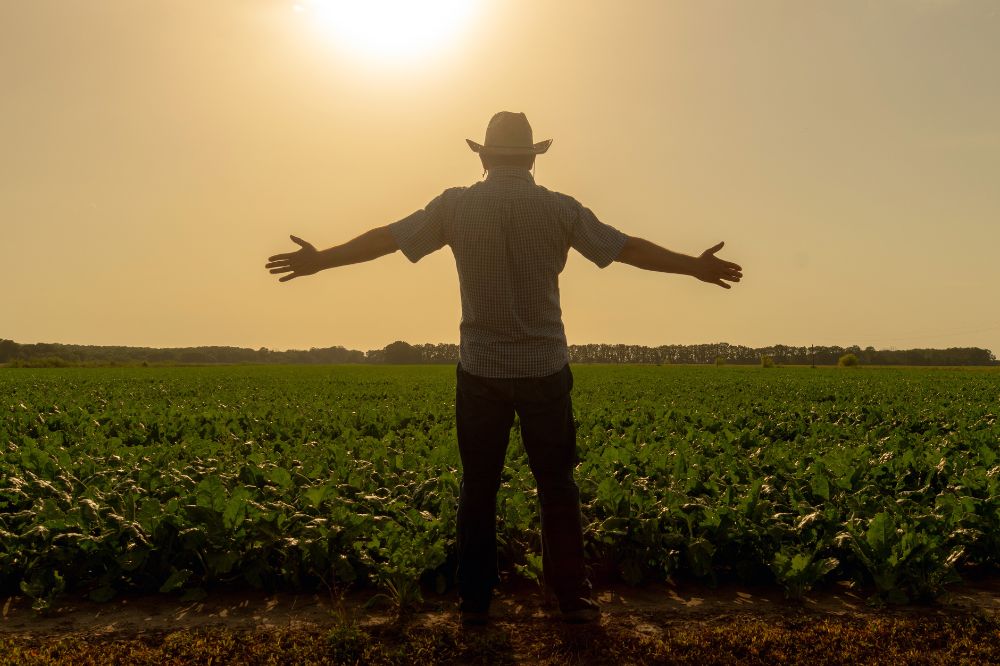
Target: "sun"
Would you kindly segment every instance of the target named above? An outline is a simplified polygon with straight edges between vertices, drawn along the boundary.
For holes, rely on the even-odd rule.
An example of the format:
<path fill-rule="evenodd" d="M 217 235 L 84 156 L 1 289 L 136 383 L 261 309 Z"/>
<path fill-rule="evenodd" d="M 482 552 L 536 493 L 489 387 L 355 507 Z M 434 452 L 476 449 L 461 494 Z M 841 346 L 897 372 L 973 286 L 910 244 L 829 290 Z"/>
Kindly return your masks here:
<path fill-rule="evenodd" d="M 340 47 L 375 58 L 397 60 L 432 52 L 448 44 L 469 20 L 481 0 L 300 0 L 294 11 L 309 15 L 316 26 Z"/>

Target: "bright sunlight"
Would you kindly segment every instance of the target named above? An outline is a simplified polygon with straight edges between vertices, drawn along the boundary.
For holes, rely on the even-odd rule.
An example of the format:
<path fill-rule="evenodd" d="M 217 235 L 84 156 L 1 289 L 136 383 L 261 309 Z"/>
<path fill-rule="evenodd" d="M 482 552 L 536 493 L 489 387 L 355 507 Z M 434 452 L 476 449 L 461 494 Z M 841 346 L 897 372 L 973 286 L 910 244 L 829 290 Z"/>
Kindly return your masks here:
<path fill-rule="evenodd" d="M 338 46 L 379 59 L 398 59 L 431 52 L 447 44 L 467 22 L 481 0 L 305 0 L 295 5 L 295 11 L 310 15 L 320 29 L 334 40 Z"/>

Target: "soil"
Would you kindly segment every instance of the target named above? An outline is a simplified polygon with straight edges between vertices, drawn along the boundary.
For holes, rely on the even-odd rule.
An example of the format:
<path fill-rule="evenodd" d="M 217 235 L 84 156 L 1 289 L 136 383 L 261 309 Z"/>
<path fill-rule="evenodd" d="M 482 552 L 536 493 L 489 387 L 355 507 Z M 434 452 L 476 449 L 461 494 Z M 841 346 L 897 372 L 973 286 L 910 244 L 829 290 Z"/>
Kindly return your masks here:
<path fill-rule="evenodd" d="M 0 621 L 0 639 L 99 638 L 146 635 L 221 627 L 233 630 L 292 629 L 320 629 L 348 619 L 364 628 L 398 621 L 398 615 L 390 608 L 369 605 L 373 592 L 349 594 L 339 598 L 321 594 L 266 593 L 252 590 L 213 591 L 205 600 L 187 602 L 165 595 L 120 598 L 103 604 L 67 597 L 44 617 L 33 612 L 29 598 L 18 596 L 3 599 Z M 747 616 L 764 620 L 806 616 L 821 618 L 860 620 L 875 618 L 952 616 L 965 613 L 1000 619 L 1000 577 L 966 584 L 955 588 L 933 605 L 888 606 L 869 603 L 866 595 L 840 585 L 810 595 L 801 602 L 787 601 L 779 589 L 721 586 L 713 589 L 696 583 L 635 587 L 615 585 L 596 590 L 604 615 L 602 623 L 627 626 L 639 633 L 659 633 L 666 626 L 697 622 L 725 622 L 728 617 Z M 554 610 L 535 586 L 512 582 L 499 590 L 493 608 L 494 623 L 534 623 L 547 620 Z M 411 621 L 424 624 L 458 623 L 456 596 L 429 596 L 421 608 L 410 614 Z"/>

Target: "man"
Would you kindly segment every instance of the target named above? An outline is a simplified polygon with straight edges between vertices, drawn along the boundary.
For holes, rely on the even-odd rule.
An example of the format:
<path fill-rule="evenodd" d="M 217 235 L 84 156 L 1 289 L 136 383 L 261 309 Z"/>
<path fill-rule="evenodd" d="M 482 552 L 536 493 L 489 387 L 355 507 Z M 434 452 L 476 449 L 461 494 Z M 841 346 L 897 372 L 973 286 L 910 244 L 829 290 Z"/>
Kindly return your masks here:
<path fill-rule="evenodd" d="M 489 176 L 473 186 L 447 189 L 424 209 L 388 226 L 375 228 L 345 244 L 321 251 L 292 235 L 300 250 L 270 257 L 266 267 L 283 282 L 333 267 L 367 261 L 401 250 L 412 263 L 447 244 L 453 251 L 461 285 L 460 363 L 457 370 L 456 417 L 459 450 L 463 469 L 457 522 L 461 608 L 464 625 L 486 623 L 492 591 L 497 582 L 496 499 L 510 431 L 517 413 L 529 464 L 538 486 L 542 523 L 543 573 L 547 585 L 556 594 L 564 620 L 576 622 L 596 621 L 600 613 L 585 572 L 579 493 L 572 474 L 577 461 L 571 398 L 572 379 L 559 301 L 558 280 L 571 246 L 602 269 L 614 260 L 648 270 L 684 274 L 726 288 L 743 277 L 740 266 L 714 257 L 722 242 L 695 257 L 674 253 L 641 238 L 628 236 L 602 222 L 573 198 L 535 185 L 531 171 L 536 155 L 546 152 L 552 140 L 534 143 L 531 127 L 523 113 L 499 112 L 490 120 L 483 145 L 467 139 Z"/>

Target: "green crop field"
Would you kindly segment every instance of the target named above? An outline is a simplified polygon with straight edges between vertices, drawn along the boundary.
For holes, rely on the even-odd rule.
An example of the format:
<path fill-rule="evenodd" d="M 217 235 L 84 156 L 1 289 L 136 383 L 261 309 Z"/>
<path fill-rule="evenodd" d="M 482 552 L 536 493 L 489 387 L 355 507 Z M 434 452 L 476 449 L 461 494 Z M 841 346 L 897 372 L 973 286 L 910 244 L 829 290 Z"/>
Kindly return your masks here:
<path fill-rule="evenodd" d="M 453 577 L 456 500 L 460 475 L 453 416 L 454 369 L 449 367 L 341 367 L 0 369 L 0 594 L 27 593 L 43 611 L 64 591 L 104 600 L 125 592 L 158 590 L 198 598 L 221 583 L 313 589 L 372 586 L 403 606 L 419 599 L 422 590 L 445 589 Z M 850 579 L 888 602 L 930 598 L 968 571 L 996 566 L 1000 555 L 1000 372 L 985 370 L 577 366 L 574 398 L 582 462 L 579 468 L 589 563 L 596 578 L 619 577 L 634 583 L 676 576 L 774 582 L 795 598 L 821 583 Z M 538 520 L 533 483 L 515 430 L 498 506 L 502 559 L 510 573 L 532 579 L 540 575 Z"/>

